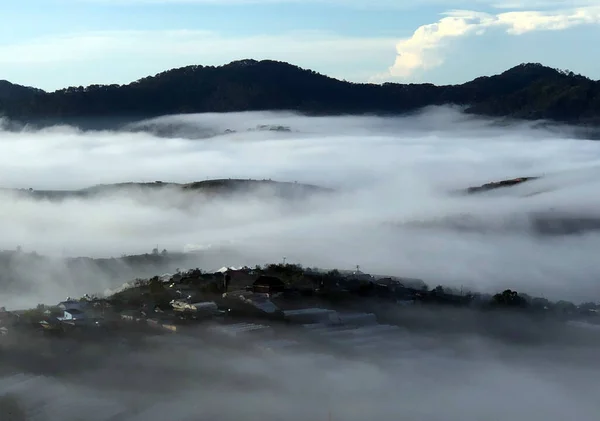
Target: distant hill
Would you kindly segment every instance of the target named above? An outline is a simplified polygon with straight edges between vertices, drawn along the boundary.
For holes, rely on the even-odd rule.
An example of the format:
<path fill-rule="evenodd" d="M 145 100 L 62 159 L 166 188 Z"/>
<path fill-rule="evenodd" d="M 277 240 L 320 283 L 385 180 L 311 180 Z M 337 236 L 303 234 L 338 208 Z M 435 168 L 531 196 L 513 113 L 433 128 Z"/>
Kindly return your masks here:
<path fill-rule="evenodd" d="M 314 185 L 292 182 L 282 182 L 270 180 L 236 179 L 213 179 L 183 184 L 158 181 L 147 183 L 138 183 L 132 182 L 113 184 L 104 184 L 78 190 L 46 190 L 24 189 L 0 189 L 0 192 L 4 191 L 38 199 L 61 200 L 69 198 L 84 198 L 122 192 L 126 190 L 129 192 L 133 190 L 140 191 L 156 191 L 162 189 L 173 189 L 185 192 L 196 192 L 204 194 L 221 196 L 242 193 L 263 193 L 285 199 L 305 198 L 309 195 L 316 193 L 326 193 L 332 190 Z"/>
<path fill-rule="evenodd" d="M 5 80 L 0 80 L 0 117 L 2 117 L 3 110 L 9 109 L 16 104 L 24 104 L 31 100 L 39 95 L 45 94 L 44 90 L 19 85 L 11 83 Z"/>
<path fill-rule="evenodd" d="M 425 106 L 454 104 L 464 106 L 468 113 L 524 119 L 546 119 L 562 122 L 585 124 L 600 124 L 600 82 L 566 71 L 557 70 L 538 64 L 521 64 L 501 74 L 489 77 L 482 77 L 460 85 L 436 86 L 432 84 L 360 84 L 337 80 L 284 62 L 244 60 L 221 66 L 190 66 L 171 70 L 124 85 L 93 85 L 86 87 L 73 87 L 49 93 L 28 88 L 4 88 L 4 99 L 0 103 L 0 112 L 14 119 L 73 119 L 95 117 L 148 117 L 178 113 L 223 112 L 273 110 L 291 110 L 311 114 L 325 114 L 404 113 L 417 110 Z"/>
<path fill-rule="evenodd" d="M 29 100 L 35 96 L 41 94 L 45 93 L 43 90 L 35 88 L 14 84 L 9 82 L 5 80 L 0 80 L 0 101 L 6 102 L 26 100 Z"/>

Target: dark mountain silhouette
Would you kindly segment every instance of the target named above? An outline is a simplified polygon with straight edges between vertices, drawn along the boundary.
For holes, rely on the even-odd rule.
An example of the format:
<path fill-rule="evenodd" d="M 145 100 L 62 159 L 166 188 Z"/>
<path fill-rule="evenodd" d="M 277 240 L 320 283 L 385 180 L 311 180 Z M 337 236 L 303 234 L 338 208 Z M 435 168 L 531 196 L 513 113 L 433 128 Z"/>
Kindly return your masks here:
<path fill-rule="evenodd" d="M 455 104 L 465 107 L 467 112 L 476 114 L 525 119 L 546 119 L 562 122 L 585 124 L 600 124 L 600 82 L 566 71 L 557 70 L 538 64 L 521 64 L 501 74 L 489 77 L 482 77 L 460 85 L 437 86 L 432 84 L 360 84 L 337 80 L 287 63 L 272 61 L 241 60 L 222 66 L 191 66 L 167 71 L 124 85 L 93 85 L 86 87 L 72 87 L 49 93 L 27 88 L 17 94 L 4 94 L 5 100 L 0 103 L 0 112 L 16 120 L 41 119 L 73 119 L 95 117 L 148 117 L 177 113 L 277 110 L 292 110 L 310 114 L 361 114 L 365 113 L 394 114 L 414 111 L 426 106 Z"/>
<path fill-rule="evenodd" d="M 43 90 L 11 83 L 5 80 L 0 80 L 0 101 L 13 101 L 28 100 L 39 94 L 45 93 Z"/>

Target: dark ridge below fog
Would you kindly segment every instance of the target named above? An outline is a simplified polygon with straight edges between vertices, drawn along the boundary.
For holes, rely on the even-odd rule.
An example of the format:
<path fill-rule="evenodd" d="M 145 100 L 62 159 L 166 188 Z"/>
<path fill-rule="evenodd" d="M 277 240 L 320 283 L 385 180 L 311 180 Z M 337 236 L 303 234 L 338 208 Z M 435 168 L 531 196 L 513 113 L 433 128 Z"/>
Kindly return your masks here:
<path fill-rule="evenodd" d="M 233 179 L 216 179 L 199 181 L 187 183 L 180 183 L 166 182 L 159 180 L 152 182 L 127 182 L 111 184 L 103 184 L 77 190 L 46 190 L 1 188 L 0 192 L 6 192 L 36 199 L 61 200 L 72 198 L 88 198 L 122 192 L 139 191 L 158 191 L 170 189 L 175 191 L 213 195 L 226 195 L 230 194 L 260 192 L 282 198 L 299 198 L 318 193 L 331 193 L 332 189 L 309 184 L 268 180 L 244 179 Z"/>

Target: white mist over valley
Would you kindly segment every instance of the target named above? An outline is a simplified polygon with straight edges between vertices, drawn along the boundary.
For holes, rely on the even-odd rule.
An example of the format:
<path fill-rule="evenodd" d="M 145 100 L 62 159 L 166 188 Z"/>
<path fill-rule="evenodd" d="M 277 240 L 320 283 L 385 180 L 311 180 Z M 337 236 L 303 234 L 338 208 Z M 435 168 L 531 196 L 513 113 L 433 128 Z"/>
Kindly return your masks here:
<path fill-rule="evenodd" d="M 122 254 L 146 253 L 156 246 L 178 252 L 205 248 L 229 250 L 235 254 L 235 261 L 204 263 L 208 271 L 224 265 L 253 265 L 285 259 L 307 266 L 352 268 L 357 265 L 372 273 L 407 276 L 484 291 L 510 287 L 540 295 L 572 299 L 600 297 L 595 275 L 600 269 L 595 251 L 600 242 L 600 232 L 548 237 L 536 235 L 526 215 L 551 210 L 600 217 L 596 192 L 600 170 L 600 143 L 575 136 L 568 128 L 547 128 L 529 123 L 507 125 L 466 115 L 454 109 L 436 108 L 405 117 L 310 117 L 278 112 L 169 116 L 127 125 L 118 130 L 82 131 L 66 125 L 37 129 L 30 127 L 0 133 L 0 186 L 39 190 L 71 190 L 112 183 L 160 181 L 182 183 L 211 179 L 234 178 L 297 182 L 333 189 L 334 193 L 311 196 L 292 203 L 260 191 L 224 197 L 186 194 L 170 189 L 146 192 L 133 188 L 82 199 L 38 200 L 5 192 L 0 205 L 0 248 L 13 249 L 20 245 L 24 250 L 52 256 L 118 257 Z M 514 188 L 478 196 L 456 194 L 459 190 L 497 180 L 526 176 L 545 176 Z M 460 218 L 466 214 L 485 229 L 460 230 L 438 223 L 446 218 Z M 79 283 L 92 293 L 105 289 L 82 278 Z M 256 130 L 261 126 L 280 126 L 286 130 Z"/>
<path fill-rule="evenodd" d="M 263 112 L 166 116 L 99 130 L 83 130 L 70 125 L 22 126 L 4 120 L 0 143 L 0 249 L 45 255 L 45 261 L 10 259 L 10 281 L 0 289 L 0 304 L 15 310 L 117 288 L 125 281 L 162 274 L 116 262 L 119 276 L 110 277 L 84 260 L 66 263 L 68 257 L 115 258 L 164 250 L 184 257 L 172 265 L 183 270 L 198 267 L 211 273 L 222 266 L 241 267 L 283 262 L 327 269 L 355 269 L 369 273 L 422 279 L 431 287 L 439 285 L 492 294 L 507 288 L 553 300 L 600 301 L 600 260 L 596 259 L 600 236 L 594 221 L 600 220 L 600 144 L 567 127 L 481 119 L 452 108 L 431 108 L 412 115 L 389 117 L 360 116 L 312 117 L 280 112 Z M 345 330 L 335 327 L 270 326 L 276 331 L 257 338 L 250 334 L 224 340 L 211 330 L 220 324 L 210 320 L 184 334 L 142 335 L 134 332 L 128 336 L 78 343 L 74 338 L 17 337 L 23 352 L 0 348 L 0 420 L 193 421 L 203 419 L 232 420 L 347 421 L 370 420 L 459 421 L 497 420 L 552 421 L 593 419 L 600 411 L 596 396 L 599 385 L 598 330 L 512 314 L 480 313 L 470 309 L 393 304 L 380 307 L 386 322 Z M 278 190 L 268 183 L 232 192 L 187 189 L 177 185 L 216 179 L 269 180 L 288 183 Z M 541 177 L 508 188 L 466 195 L 466 188 L 517 177 Z M 577 229 L 564 228 L 560 221 L 568 216 Z M 289 347 L 274 343 L 282 339 L 299 345 Z M 287 195 L 294 188 L 305 189 L 301 195 Z M 139 183 L 165 186 L 144 188 Z"/>

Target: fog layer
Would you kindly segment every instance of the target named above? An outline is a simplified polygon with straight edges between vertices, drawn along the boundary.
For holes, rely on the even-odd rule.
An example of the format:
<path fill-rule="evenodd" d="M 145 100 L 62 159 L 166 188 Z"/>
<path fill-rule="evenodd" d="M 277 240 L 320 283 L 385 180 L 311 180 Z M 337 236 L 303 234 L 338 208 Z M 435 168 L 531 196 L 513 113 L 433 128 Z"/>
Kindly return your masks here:
<path fill-rule="evenodd" d="M 56 256 L 110 256 L 147 252 L 157 246 L 174 252 L 192 248 L 229 249 L 227 261 L 216 253 L 202 262 L 206 269 L 215 269 L 223 265 L 262 264 L 283 259 L 309 266 L 350 268 L 359 265 L 363 271 L 423 278 L 426 282 L 488 290 L 510 287 L 536 295 L 577 300 L 596 299 L 600 293 L 595 277 L 600 271 L 600 262 L 595 255 L 600 243 L 600 233 L 591 231 L 576 235 L 540 236 L 526 215 L 552 210 L 599 218 L 597 190 L 600 185 L 600 143 L 575 137 L 570 129 L 550 129 L 528 123 L 508 125 L 467 116 L 453 109 L 431 109 L 419 114 L 403 117 L 308 117 L 285 113 L 248 113 L 171 116 L 124 126 L 122 130 L 81 131 L 69 126 L 0 131 L 0 187 L 42 190 L 78 189 L 105 183 L 166 181 L 184 183 L 216 178 L 269 179 L 314 184 L 335 189 L 336 193 L 292 201 L 275 198 L 265 191 L 223 197 L 166 189 L 149 192 L 124 190 L 85 199 L 37 200 L 5 191 L 0 199 L 0 248 L 13 249 L 19 245 L 25 250 Z M 455 193 L 458 189 L 518 176 L 545 176 L 520 186 L 488 194 L 468 196 Z M 463 230 L 438 221 L 467 214 L 485 229 Z M 96 280 L 80 280 L 86 289 L 97 290 Z M 290 127 L 285 130 L 268 130 L 270 126 Z"/>
<path fill-rule="evenodd" d="M 284 336 L 293 337 L 300 345 L 290 348 L 273 347 L 264 335 L 220 339 L 200 327 L 192 338 L 180 334 L 103 342 L 76 343 L 67 339 L 51 341 L 38 338 L 23 349 L 3 353 L 0 368 L 5 375 L 0 378 L 0 414 L 7 415 L 7 408 L 19 407 L 31 420 L 40 421 L 85 419 L 92 421 L 191 421 L 200 419 L 247 420 L 279 419 L 304 421 L 308 419 L 349 421 L 402 419 L 411 421 L 482 420 L 557 421 L 567 419 L 592 419 L 600 409 L 596 396 L 599 370 L 597 355 L 598 336 L 584 338 L 584 333 L 569 332 L 550 325 L 535 328 L 549 328 L 546 339 L 531 341 L 527 344 L 446 331 L 444 335 L 411 332 L 402 328 L 392 334 L 372 336 L 370 353 L 348 347 L 336 348 L 333 337 L 316 343 L 307 333 L 290 329 Z M 509 319 L 501 321 L 514 337 L 528 336 L 527 327 Z M 443 330 L 443 318 L 438 315 L 438 325 Z"/>

